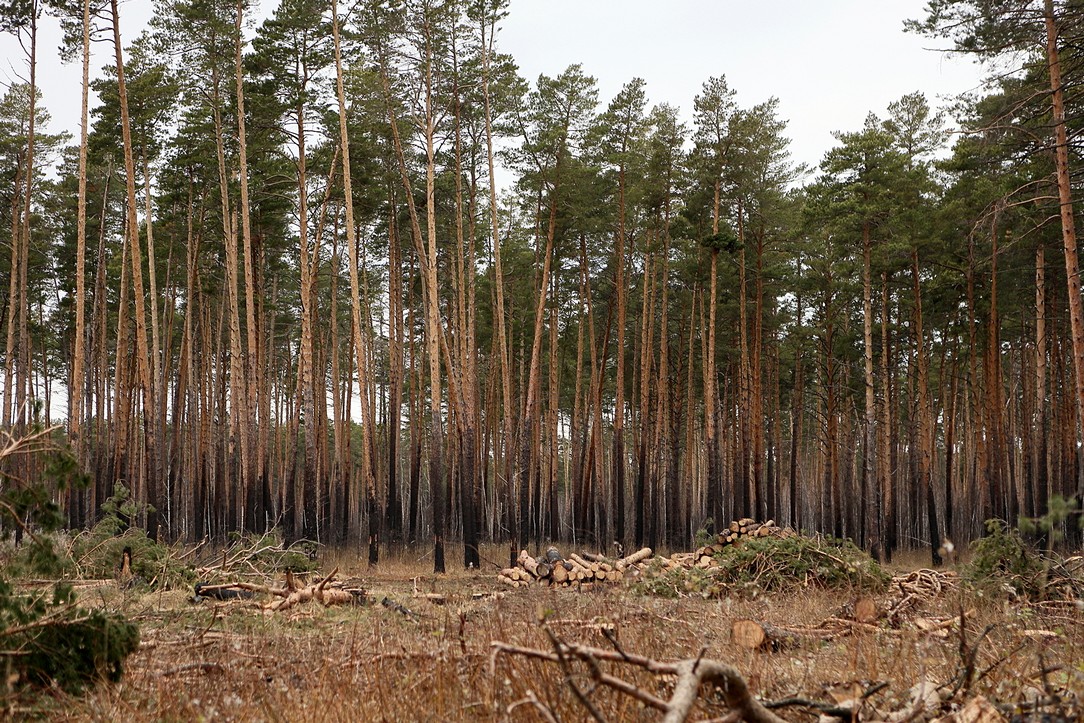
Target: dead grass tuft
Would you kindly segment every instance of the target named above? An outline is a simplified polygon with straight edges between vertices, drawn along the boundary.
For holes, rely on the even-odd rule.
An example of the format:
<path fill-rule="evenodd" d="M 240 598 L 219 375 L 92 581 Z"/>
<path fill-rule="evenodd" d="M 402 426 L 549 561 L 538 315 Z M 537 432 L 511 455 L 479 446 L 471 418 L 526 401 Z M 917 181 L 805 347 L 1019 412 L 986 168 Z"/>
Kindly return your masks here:
<path fill-rule="evenodd" d="M 552 647 L 540 619 L 563 641 L 601 648 L 611 647 L 611 634 L 625 651 L 662 661 L 703 657 L 735 665 L 761 700 L 796 698 L 830 705 L 884 682 L 867 704 L 885 712 L 909 706 L 911 688 L 926 679 L 935 682 L 948 702 L 937 709 L 940 716 L 982 695 L 1009 712 L 1081 715 L 1077 701 L 1084 691 L 1084 614 L 1072 604 L 1018 604 L 981 597 L 961 585 L 922 602 L 896 627 L 863 628 L 833 639 L 802 638 L 795 646 L 777 652 L 745 649 L 729 639 L 733 620 L 747 618 L 786 628 L 814 628 L 852 602 L 857 592 L 810 589 L 759 595 L 756 599 L 684 597 L 669 599 L 635 593 L 627 584 L 581 592 L 565 589 L 506 590 L 493 579 L 492 570 L 458 570 L 434 577 L 426 552 L 401 548 L 370 570 L 359 553 L 321 550 L 320 568 L 360 582 L 376 604 L 353 608 L 301 607 L 267 617 L 254 600 L 189 602 L 181 590 L 104 596 L 140 622 L 142 642 L 120 684 L 100 687 L 81 699 L 56 695 L 42 702 L 37 712 L 59 720 L 388 721 L 541 720 L 547 713 L 559 720 L 583 720 L 587 714 L 556 665 L 514 656 L 494 656 L 493 641 L 544 650 Z M 609 720 L 656 720 L 656 714 L 628 696 L 600 689 L 590 699 Z M 629 680 L 655 696 L 669 697 L 668 683 L 641 671 L 630 671 Z M 710 695 L 697 702 L 694 718 L 721 717 L 727 712 L 720 699 Z M 965 619 L 935 630 L 923 630 L 914 619 L 951 619 L 963 611 Z M 582 690 L 591 689 L 591 670 L 579 663 L 571 671 Z M 777 710 L 787 720 L 809 720 L 800 707 Z M 379 604 L 383 597 L 410 610 L 413 616 Z M 485 558 L 503 560 L 506 548 L 484 550 Z"/>

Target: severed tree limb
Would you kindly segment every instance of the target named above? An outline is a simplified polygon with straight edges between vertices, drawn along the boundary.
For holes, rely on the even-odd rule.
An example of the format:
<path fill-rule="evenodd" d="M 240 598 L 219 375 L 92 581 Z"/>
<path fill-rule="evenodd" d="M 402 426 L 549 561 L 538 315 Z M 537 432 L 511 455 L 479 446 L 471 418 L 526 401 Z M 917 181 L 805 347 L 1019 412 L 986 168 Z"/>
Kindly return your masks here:
<path fill-rule="evenodd" d="M 644 704 L 664 713 L 663 723 L 679 723 L 685 721 L 697 700 L 701 686 L 709 685 L 721 692 L 734 718 L 756 723 L 786 723 L 753 697 L 741 673 L 731 665 L 702 657 L 672 662 L 662 662 L 621 650 L 613 651 L 562 642 L 545 627 L 554 645 L 554 653 L 497 642 L 493 642 L 494 654 L 504 653 L 536 659 L 558 664 L 581 702 L 585 702 L 586 694 L 572 683 L 568 659 L 575 658 L 591 666 L 595 682 L 636 698 Z M 677 675 L 677 682 L 669 701 L 664 701 L 624 680 L 603 672 L 598 665 L 599 661 L 630 664 L 656 675 Z M 594 718 L 600 719 L 600 714 L 595 706 L 585 703 Z"/>
<path fill-rule="evenodd" d="M 547 723 L 560 723 L 550 709 L 538 699 L 534 692 L 529 690 L 525 698 L 515 702 L 508 706 L 506 711 L 509 715 L 518 707 L 522 705 L 532 705 Z"/>
<path fill-rule="evenodd" d="M 740 672 L 731 665 L 710 659 L 702 659 L 698 661 L 686 660 L 673 664 L 678 678 L 662 723 L 681 723 L 686 720 L 698 696 L 700 687 L 705 684 L 712 685 L 722 693 L 728 707 L 741 714 L 742 719 L 751 723 L 783 723 L 783 720 L 767 709 L 754 698 Z"/>
<path fill-rule="evenodd" d="M 235 582 L 211 585 L 202 583 L 196 586 L 196 596 L 205 595 L 211 597 L 221 597 L 222 591 L 243 591 L 262 594 L 279 598 L 261 607 L 265 610 L 273 612 L 291 608 L 299 604 L 314 600 L 326 606 L 359 604 L 364 601 L 365 595 L 364 590 L 347 590 L 328 586 L 338 572 L 337 568 L 328 575 L 316 582 L 305 585 L 300 584 L 294 576 L 288 572 L 285 586 L 280 588 L 243 582 Z"/>
<path fill-rule="evenodd" d="M 201 662 L 203 661 L 184 664 L 158 672 L 158 675 L 162 677 L 169 677 L 182 673 L 192 671 L 206 673 L 225 673 L 227 669 L 222 664 L 215 662 Z"/>
<path fill-rule="evenodd" d="M 575 682 L 573 674 L 564 651 L 565 647 L 548 626 L 543 625 L 544 630 L 549 638 L 556 654 L 557 661 L 565 675 L 565 680 L 579 701 L 591 714 L 593 718 L 601 723 L 605 723 L 605 718 L 597 708 Z"/>

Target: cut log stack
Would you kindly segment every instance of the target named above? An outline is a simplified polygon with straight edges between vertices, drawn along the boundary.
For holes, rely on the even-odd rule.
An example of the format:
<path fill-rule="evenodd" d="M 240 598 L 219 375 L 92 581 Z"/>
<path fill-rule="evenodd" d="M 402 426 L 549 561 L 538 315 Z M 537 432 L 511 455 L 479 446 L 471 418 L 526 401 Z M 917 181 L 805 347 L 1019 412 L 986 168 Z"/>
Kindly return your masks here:
<path fill-rule="evenodd" d="M 541 556 L 533 557 L 525 550 L 520 552 L 515 567 L 502 569 L 498 575 L 498 582 L 514 587 L 534 585 L 559 586 L 578 586 L 620 582 L 628 572 L 642 569 L 653 556 L 652 548 L 644 548 L 626 557 L 615 559 L 599 554 L 585 553 L 581 555 L 572 552 L 566 557 L 555 547 L 550 547 Z"/>
<path fill-rule="evenodd" d="M 646 570 L 649 564 L 664 573 L 670 570 L 713 567 L 718 564 L 715 556 L 728 546 L 738 544 L 746 539 L 758 537 L 788 537 L 796 534 L 792 530 L 781 528 L 772 520 L 761 523 L 749 518 L 732 521 L 725 530 L 717 535 L 714 543 L 700 548 L 694 552 L 678 552 L 666 557 L 655 557 L 651 548 L 645 547 L 625 557 L 611 558 L 599 553 L 571 553 L 566 556 L 556 547 L 550 547 L 541 555 L 533 557 L 525 550 L 520 552 L 515 566 L 501 570 L 498 575 L 498 581 L 513 588 L 537 584 L 551 586 L 577 586 L 619 582 L 627 577 L 638 575 Z"/>
<path fill-rule="evenodd" d="M 731 522 L 724 530 L 717 534 L 715 542 L 700 548 L 693 553 L 693 566 L 703 568 L 713 567 L 717 564 L 714 557 L 726 547 L 737 544 L 746 539 L 771 536 L 778 537 L 786 537 L 796 533 L 780 527 L 772 519 L 762 523 L 749 518 L 743 518 Z"/>

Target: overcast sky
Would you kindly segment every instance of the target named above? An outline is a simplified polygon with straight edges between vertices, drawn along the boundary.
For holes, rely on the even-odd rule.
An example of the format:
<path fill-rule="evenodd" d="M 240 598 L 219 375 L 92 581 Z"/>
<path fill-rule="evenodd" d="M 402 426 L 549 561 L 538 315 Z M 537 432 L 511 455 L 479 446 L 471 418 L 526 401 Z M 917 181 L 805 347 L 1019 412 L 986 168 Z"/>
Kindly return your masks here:
<path fill-rule="evenodd" d="M 533 83 L 540 73 L 554 76 L 575 62 L 597 79 L 602 107 L 634 76 L 646 80 L 649 103 L 667 102 L 677 106 L 690 119 L 693 99 L 707 78 L 724 74 L 742 106 L 750 106 L 774 96 L 780 99 L 780 116 L 787 120 L 794 159 L 815 166 L 834 142 L 832 131 L 857 131 L 870 111 L 883 115 L 887 104 L 907 93 L 922 90 L 935 106 L 948 97 L 977 87 L 980 70 L 967 60 L 928 49 L 940 42 L 902 32 L 903 20 L 922 17 L 925 0 L 514 0 L 498 40 L 501 49 L 515 57 L 522 75 Z M 55 55 L 59 32 L 53 19 L 45 19 L 39 47 L 39 73 L 45 104 L 54 117 L 51 129 L 78 133 L 80 69 L 78 63 L 61 65 Z M 151 0 L 128 0 L 121 5 L 123 38 L 126 43 L 136 36 L 151 14 Z M 0 84 L 26 72 L 21 50 L 7 34 L 0 39 Z M 108 59 L 111 44 L 99 43 L 92 71 L 96 73 Z M 262 13 L 270 12 L 276 3 L 264 0 Z"/>
<path fill-rule="evenodd" d="M 514 0 L 499 41 L 503 50 L 515 56 L 523 76 L 533 82 L 541 72 L 552 76 L 576 61 L 598 80 L 602 105 L 608 102 L 632 77 L 644 78 L 650 103 L 666 102 L 681 107 L 685 118 L 691 119 L 693 100 L 709 76 L 725 75 L 741 106 L 748 107 L 774 96 L 780 100 L 780 116 L 787 120 L 794 159 L 814 166 L 835 142 L 831 132 L 859 130 L 869 111 L 883 116 L 889 103 L 910 92 L 923 91 L 933 105 L 940 105 L 943 98 L 976 88 L 981 70 L 966 59 L 927 49 L 939 44 L 933 40 L 903 32 L 904 19 L 923 17 L 924 0 L 626 0 Z"/>

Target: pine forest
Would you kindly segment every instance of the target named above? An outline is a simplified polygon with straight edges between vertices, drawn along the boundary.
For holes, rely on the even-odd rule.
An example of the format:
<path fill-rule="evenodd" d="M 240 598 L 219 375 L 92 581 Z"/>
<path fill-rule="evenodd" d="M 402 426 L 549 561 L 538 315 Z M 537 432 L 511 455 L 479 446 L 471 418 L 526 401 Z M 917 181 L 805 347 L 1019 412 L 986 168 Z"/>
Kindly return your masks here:
<path fill-rule="evenodd" d="M 154 0 L 153 20 L 137 35 L 117 0 L 3 0 L 0 29 L 19 40 L 21 80 L 8 83 L 0 100 L 0 427 L 12 438 L 57 422 L 87 482 L 48 490 L 70 529 L 86 528 L 122 488 L 139 506 L 132 523 L 162 541 L 188 542 L 277 529 L 284 538 L 355 549 L 375 564 L 390 545 L 429 547 L 433 568 L 480 566 L 479 545 L 497 542 L 510 552 L 551 541 L 593 547 L 689 549 L 698 530 L 714 533 L 741 516 L 851 540 L 880 560 L 914 549 L 939 562 L 946 540 L 961 546 L 982 536 L 985 520 L 1041 516 L 1055 504 L 1075 506 L 1084 491 L 1084 321 L 1074 194 L 1084 183 L 1084 4 L 1078 0 L 933 0 L 901 30 L 984 63 L 988 81 L 943 109 L 917 91 L 838 134 L 815 168 L 792 160 L 786 121 L 770 86 L 733 88 L 722 68 L 704 68 L 701 90 L 682 107 L 652 101 L 646 82 L 631 77 L 614 97 L 601 97 L 590 66 L 524 79 L 500 42 L 509 0 L 282 0 L 260 10 L 249 0 Z M 39 60 L 59 52 L 83 79 L 79 136 L 57 131 L 40 90 Z M 39 456 L 5 455 L 3 479 L 53 479 Z M 62 49 L 38 42 L 46 25 L 64 28 Z"/>

